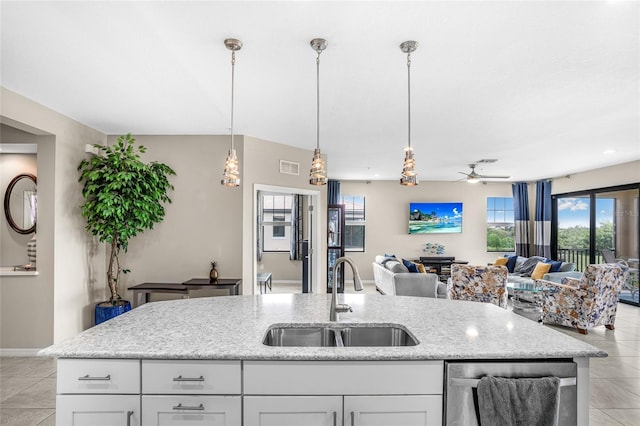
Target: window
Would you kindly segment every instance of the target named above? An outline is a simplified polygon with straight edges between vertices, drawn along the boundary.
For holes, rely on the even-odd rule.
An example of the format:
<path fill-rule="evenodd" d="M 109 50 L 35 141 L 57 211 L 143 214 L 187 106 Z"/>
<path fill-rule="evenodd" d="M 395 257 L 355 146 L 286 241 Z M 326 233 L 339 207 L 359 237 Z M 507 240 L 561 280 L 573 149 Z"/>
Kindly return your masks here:
<path fill-rule="evenodd" d="M 290 246 L 291 212 L 292 204 L 292 195 L 264 194 L 262 198 L 261 224 L 263 229 L 262 248 L 263 252 L 290 252 Z"/>
<path fill-rule="evenodd" d="M 365 196 L 343 195 L 340 200 L 345 206 L 345 251 L 354 252 L 365 252 L 365 227 L 366 223 L 365 216 Z"/>
<path fill-rule="evenodd" d="M 513 197 L 487 197 L 487 252 L 511 252 L 515 250 L 515 227 Z"/>

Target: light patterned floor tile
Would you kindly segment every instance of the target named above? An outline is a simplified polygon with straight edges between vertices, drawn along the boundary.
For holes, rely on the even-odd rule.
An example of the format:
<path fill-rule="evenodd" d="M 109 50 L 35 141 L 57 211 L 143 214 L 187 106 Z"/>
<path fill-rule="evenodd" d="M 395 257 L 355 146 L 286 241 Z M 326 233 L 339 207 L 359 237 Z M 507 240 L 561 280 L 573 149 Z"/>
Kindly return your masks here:
<path fill-rule="evenodd" d="M 618 386 L 614 380 L 608 379 L 590 378 L 590 407 L 599 409 L 616 408 L 629 408 L 640 409 L 640 396 L 633 394 Z"/>
<path fill-rule="evenodd" d="M 602 411 L 602 410 L 590 408 L 589 411 L 589 426 L 622 426 L 622 424 L 611 417 Z"/>
<path fill-rule="evenodd" d="M 14 395 L 24 390 L 33 385 L 42 379 L 36 378 L 12 377 L 3 377 L 0 381 L 0 402 L 1 402 Z"/>
<path fill-rule="evenodd" d="M 37 426 L 50 417 L 56 412 L 52 409 L 36 409 L 14 408 L 2 408 L 0 411 L 0 426 Z M 51 425 L 55 425 L 55 417 L 54 419 L 54 423 L 48 423 Z"/>
<path fill-rule="evenodd" d="M 626 426 L 640 426 L 640 409 L 603 409 L 602 411 L 607 415 L 616 420 L 622 424 Z"/>
<path fill-rule="evenodd" d="M 2 408 L 55 408 L 56 392 L 56 379 L 52 378 L 44 378 L 35 384 L 20 392 L 8 398 L 2 402 Z"/>

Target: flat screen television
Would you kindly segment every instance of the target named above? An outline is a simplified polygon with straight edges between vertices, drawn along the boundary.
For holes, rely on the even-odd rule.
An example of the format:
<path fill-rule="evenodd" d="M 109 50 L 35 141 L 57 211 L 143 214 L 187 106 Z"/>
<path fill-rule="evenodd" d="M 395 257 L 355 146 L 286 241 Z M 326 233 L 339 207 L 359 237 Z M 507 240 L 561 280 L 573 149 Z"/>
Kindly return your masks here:
<path fill-rule="evenodd" d="M 409 205 L 409 234 L 444 233 L 462 233 L 462 222 L 463 204 L 460 202 L 411 202 Z"/>

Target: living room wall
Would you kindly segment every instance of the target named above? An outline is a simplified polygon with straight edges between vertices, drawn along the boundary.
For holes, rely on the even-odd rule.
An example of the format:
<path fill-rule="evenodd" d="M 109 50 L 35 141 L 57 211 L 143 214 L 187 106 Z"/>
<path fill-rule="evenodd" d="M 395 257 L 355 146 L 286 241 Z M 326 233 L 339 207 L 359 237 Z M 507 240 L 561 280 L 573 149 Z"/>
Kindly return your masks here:
<path fill-rule="evenodd" d="M 93 324 L 93 303 L 96 297 L 96 280 L 105 274 L 104 250 L 93 243 L 84 230 L 84 221 L 77 206 L 81 203 L 76 167 L 85 154 L 85 144 L 103 143 L 107 140 L 105 135 L 3 87 L 0 90 L 0 116 L 2 123 L 38 136 L 38 268 L 37 285 L 25 285 L 25 281 L 15 283 L 15 278 L 3 277 L 2 298 L 4 302 L 8 289 L 13 288 L 20 297 L 8 307 L 2 306 L 2 349 L 37 349 L 71 337 Z"/>
<path fill-rule="evenodd" d="M 302 162 L 312 158 L 312 151 L 294 148 L 284 145 L 245 136 L 236 136 L 235 145 L 240 164 L 241 184 L 240 188 L 228 188 L 220 185 L 225 156 L 229 148 L 229 136 L 190 136 L 179 135 L 169 136 L 135 135 L 137 142 L 148 147 L 143 160 L 164 162 L 175 170 L 176 175 L 169 179 L 176 189 L 171 193 L 172 203 L 166 206 L 166 215 L 163 221 L 130 241 L 128 252 L 122 256 L 121 263 L 132 271 L 123 276 L 122 289 L 145 282 L 170 282 L 179 283 L 195 277 L 208 277 L 211 260 L 217 261 L 220 277 L 242 278 L 243 294 L 253 294 L 253 261 L 255 254 L 252 231 L 254 222 L 253 209 L 254 202 L 253 191 L 255 183 L 308 189 L 308 177 L 279 174 L 279 159 Z M 200 296 L 226 294 L 226 290 L 198 292 Z M 153 295 L 152 300 L 176 299 L 170 295 Z M 132 291 L 123 291 L 122 296 L 133 300 Z M 108 136 L 109 143 L 114 143 L 118 136 Z"/>
<path fill-rule="evenodd" d="M 417 187 L 403 187 L 396 181 L 342 181 L 341 186 L 341 195 L 364 195 L 366 206 L 365 252 L 348 252 L 347 255 L 355 260 L 362 278 L 366 280 L 373 280 L 373 272 L 371 264 L 377 254 L 387 253 L 409 259 L 415 259 L 427 255 L 423 251 L 426 243 L 437 243 L 445 245 L 445 255 L 481 265 L 494 260 L 503 253 L 486 253 L 486 197 L 511 197 L 511 183 L 470 184 L 463 182 L 422 181 Z M 463 215 L 462 234 L 408 234 L 408 210 L 410 202 L 463 202 Z"/>

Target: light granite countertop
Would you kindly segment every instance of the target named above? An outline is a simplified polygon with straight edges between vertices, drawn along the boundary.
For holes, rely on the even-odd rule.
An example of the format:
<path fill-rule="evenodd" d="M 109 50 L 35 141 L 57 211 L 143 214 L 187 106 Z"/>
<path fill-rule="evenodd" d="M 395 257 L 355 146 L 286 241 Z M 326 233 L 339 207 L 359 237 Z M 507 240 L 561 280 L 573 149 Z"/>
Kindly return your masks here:
<path fill-rule="evenodd" d="M 402 347 L 272 347 L 262 344 L 267 328 L 273 324 L 289 323 L 306 324 L 328 324 L 331 295 L 291 294 L 269 294 L 252 296 L 228 296 L 147 303 L 111 320 L 85 331 L 73 338 L 41 350 L 38 355 L 67 358 L 209 359 L 270 360 L 382 360 L 525 359 L 603 357 L 608 354 L 595 347 L 528 319 L 490 304 L 414 297 L 349 294 L 338 296 L 338 302 L 352 305 L 354 312 L 339 314 L 339 323 L 391 323 L 403 325 L 418 339 L 419 345 Z"/>

